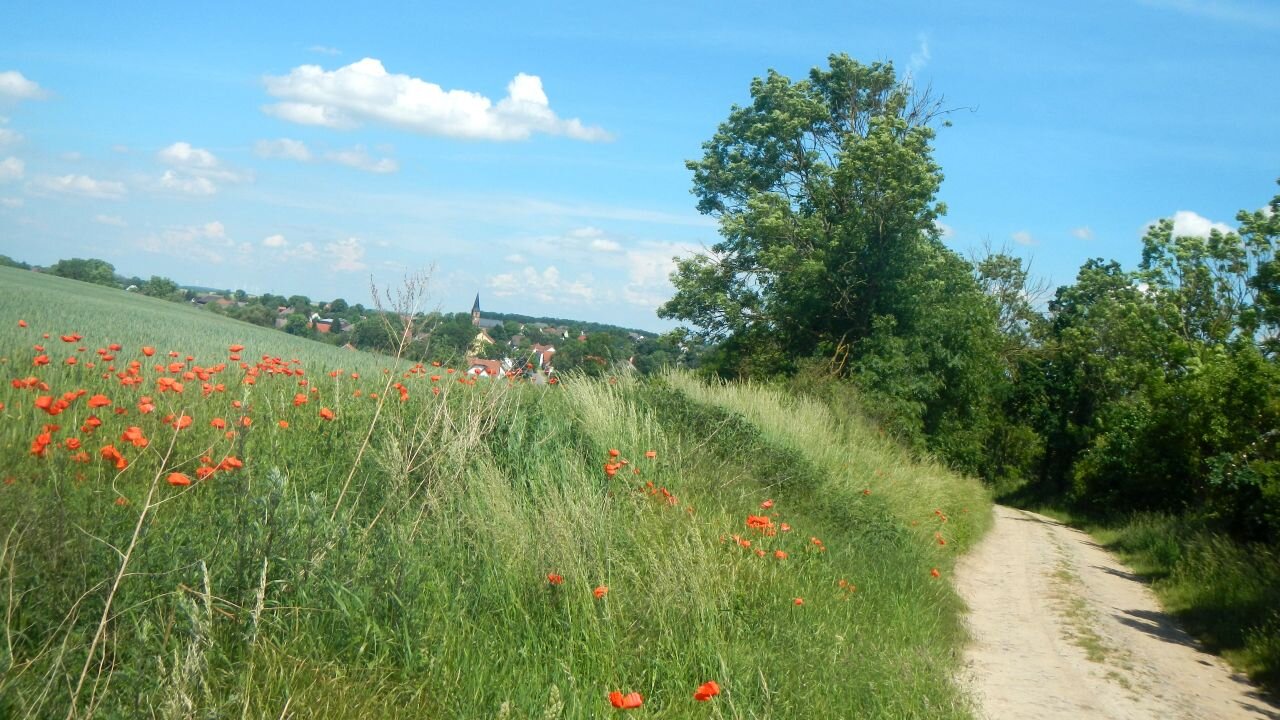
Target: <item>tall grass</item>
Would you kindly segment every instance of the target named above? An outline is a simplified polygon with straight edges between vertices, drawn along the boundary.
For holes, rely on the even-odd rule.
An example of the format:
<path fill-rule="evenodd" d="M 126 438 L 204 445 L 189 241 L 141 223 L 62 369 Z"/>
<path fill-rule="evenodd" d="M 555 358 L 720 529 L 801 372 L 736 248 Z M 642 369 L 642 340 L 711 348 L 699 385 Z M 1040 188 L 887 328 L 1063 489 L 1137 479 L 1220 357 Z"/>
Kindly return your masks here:
<path fill-rule="evenodd" d="M 982 495 L 948 494 L 938 469 L 912 466 L 889 445 L 867 438 L 786 430 L 822 420 L 813 408 L 771 397 L 749 412 L 750 389 L 735 390 L 744 410 L 729 407 L 687 378 L 571 380 L 556 386 L 530 386 L 501 379 L 464 385 L 444 368 L 408 368 L 392 359 L 353 355 L 180 308 L 42 277 L 0 285 L 0 365 L 14 379 L 34 374 L 55 395 L 81 388 L 87 393 L 55 418 L 34 407 L 35 390 L 0 387 L 0 648 L 0 717 L 596 718 L 611 713 L 606 692 L 639 691 L 646 699 L 638 717 L 969 718 L 971 706 L 952 680 L 960 658 L 959 604 L 946 582 L 928 573 L 979 531 L 985 512 Z M 228 365 L 217 377 L 226 391 L 158 393 L 155 380 L 174 375 L 138 354 L 142 343 L 179 351 L 183 367 Z M 121 343 L 114 365 L 142 358 L 143 385 L 123 386 L 112 370 L 60 364 L 64 357 L 90 358 L 110 342 Z M 129 466 L 119 471 L 96 453 L 134 424 L 152 441 L 146 448 L 123 447 Z M 245 371 L 227 358 L 229 343 L 245 344 L 244 358 L 279 357 L 305 375 Z M 164 479 L 232 454 L 245 462 L 185 488 Z M 61 426 L 44 458 L 27 451 L 32 440 L 50 421 Z M 706 705 L 693 701 L 693 688 L 714 678 L 725 692 Z M 772 498 L 773 535 L 745 527 Z M 83 463 L 60 441 L 81 438 L 92 455 Z M 167 413 L 196 419 L 185 431 L 160 422 Z M 53 363 L 35 368 L 33 344 L 45 344 Z M 112 405 L 93 411 L 84 403 L 94 393 L 109 395 Z M 160 407 L 144 415 L 137 406 L 144 394 Z M 85 335 L 81 343 L 61 343 L 68 331 Z M 337 410 L 332 422 L 317 414 L 320 406 Z M 82 431 L 91 412 L 103 426 Z"/>
<path fill-rule="evenodd" d="M 1124 520 L 1090 528 L 1101 541 L 1115 551 L 1139 573 L 1148 576 L 1163 606 L 1211 650 L 1218 653 L 1272 691 L 1280 690 L 1280 604 L 1280 558 L 1271 547 L 1243 545 L 1186 517 L 1163 514 L 1140 514 Z"/>

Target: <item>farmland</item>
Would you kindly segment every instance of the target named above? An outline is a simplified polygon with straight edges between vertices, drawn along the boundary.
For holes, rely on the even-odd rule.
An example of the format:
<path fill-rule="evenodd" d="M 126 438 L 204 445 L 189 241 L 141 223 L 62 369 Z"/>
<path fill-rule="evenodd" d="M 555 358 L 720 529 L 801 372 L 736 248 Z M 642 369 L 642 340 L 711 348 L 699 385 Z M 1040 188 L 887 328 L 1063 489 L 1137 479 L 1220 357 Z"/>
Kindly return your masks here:
<path fill-rule="evenodd" d="M 954 559 L 984 531 L 991 503 L 977 481 L 913 461 L 872 427 L 771 386 L 707 385 L 689 376 L 569 378 L 557 385 L 465 378 L 452 369 L 345 351 L 164 302 L 0 267 L 0 624 L 0 717 L 600 717 L 617 711 L 637 717 L 805 717 L 964 718 L 973 711 L 954 679 L 963 640 L 959 602 L 947 580 Z M 609 694 L 639 693 L 640 708 L 615 708 Z M 720 694 L 693 693 L 712 680 Z"/>

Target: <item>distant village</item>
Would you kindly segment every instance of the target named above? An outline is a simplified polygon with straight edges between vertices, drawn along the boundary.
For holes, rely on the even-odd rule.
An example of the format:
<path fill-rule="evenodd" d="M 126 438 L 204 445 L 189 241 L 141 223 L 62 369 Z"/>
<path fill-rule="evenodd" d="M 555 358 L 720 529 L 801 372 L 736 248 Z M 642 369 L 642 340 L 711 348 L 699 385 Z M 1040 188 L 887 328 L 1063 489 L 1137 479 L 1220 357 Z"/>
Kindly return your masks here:
<path fill-rule="evenodd" d="M 423 312 L 410 318 L 339 299 L 318 302 L 301 295 L 285 296 L 268 293 L 252 296 L 242 290 L 218 290 L 180 286 L 172 279 L 154 275 L 149 279 L 120 276 L 109 262 L 98 259 L 67 258 L 47 267 L 33 266 L 0 254 L 0 265 L 51 274 L 189 305 L 221 315 L 351 350 L 393 354 L 399 352 L 410 360 L 446 363 L 476 377 L 524 376 L 543 382 L 565 372 L 577 371 L 592 375 L 654 372 L 668 366 L 697 366 L 702 347 L 687 343 L 678 331 L 662 335 L 600 323 L 534 317 L 510 313 L 482 313 L 478 293 L 468 313 Z M 402 337 L 410 340 L 401 348 Z"/>

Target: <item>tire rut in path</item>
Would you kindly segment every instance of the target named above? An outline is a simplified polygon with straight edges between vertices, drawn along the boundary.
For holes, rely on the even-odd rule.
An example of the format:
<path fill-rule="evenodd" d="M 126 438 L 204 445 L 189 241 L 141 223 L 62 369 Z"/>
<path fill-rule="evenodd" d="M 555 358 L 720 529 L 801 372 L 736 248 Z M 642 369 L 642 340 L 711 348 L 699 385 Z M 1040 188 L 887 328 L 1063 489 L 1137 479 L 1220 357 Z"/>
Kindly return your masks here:
<path fill-rule="evenodd" d="M 973 639 L 966 651 L 964 677 L 984 716 L 993 720 L 1029 718 L 1114 719 L 1167 718 L 1280 720 L 1280 708 L 1259 694 L 1258 689 L 1216 657 L 1206 653 L 1163 612 L 1148 586 L 1084 533 L 1037 514 L 996 505 L 994 529 L 956 568 L 955 585 L 969 606 L 968 622 Z"/>

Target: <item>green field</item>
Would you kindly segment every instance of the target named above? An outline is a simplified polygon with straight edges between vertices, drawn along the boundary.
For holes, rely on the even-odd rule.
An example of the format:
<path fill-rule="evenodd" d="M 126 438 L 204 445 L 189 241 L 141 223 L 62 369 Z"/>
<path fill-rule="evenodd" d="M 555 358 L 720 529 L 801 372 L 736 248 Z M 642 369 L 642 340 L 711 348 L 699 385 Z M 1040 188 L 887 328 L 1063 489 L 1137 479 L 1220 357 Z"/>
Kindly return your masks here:
<path fill-rule="evenodd" d="M 617 713 L 654 718 L 965 718 L 973 709 L 955 681 L 963 640 L 960 602 L 947 582 L 954 557 L 985 530 L 991 502 L 977 481 L 914 462 L 869 426 L 768 387 L 703 385 L 691 377 L 569 379 L 554 387 L 499 380 L 460 383 L 456 372 L 333 348 L 168 303 L 57 278 L 0 268 L 0 449 L 0 717 L 595 718 Z M 640 692 L 642 708 L 615 711 L 609 692 Z M 724 691 L 703 703 L 692 693 L 711 679 Z M 170 485 L 172 472 L 192 478 L 191 485 Z M 124 465 L 100 452 L 115 446 Z"/>

